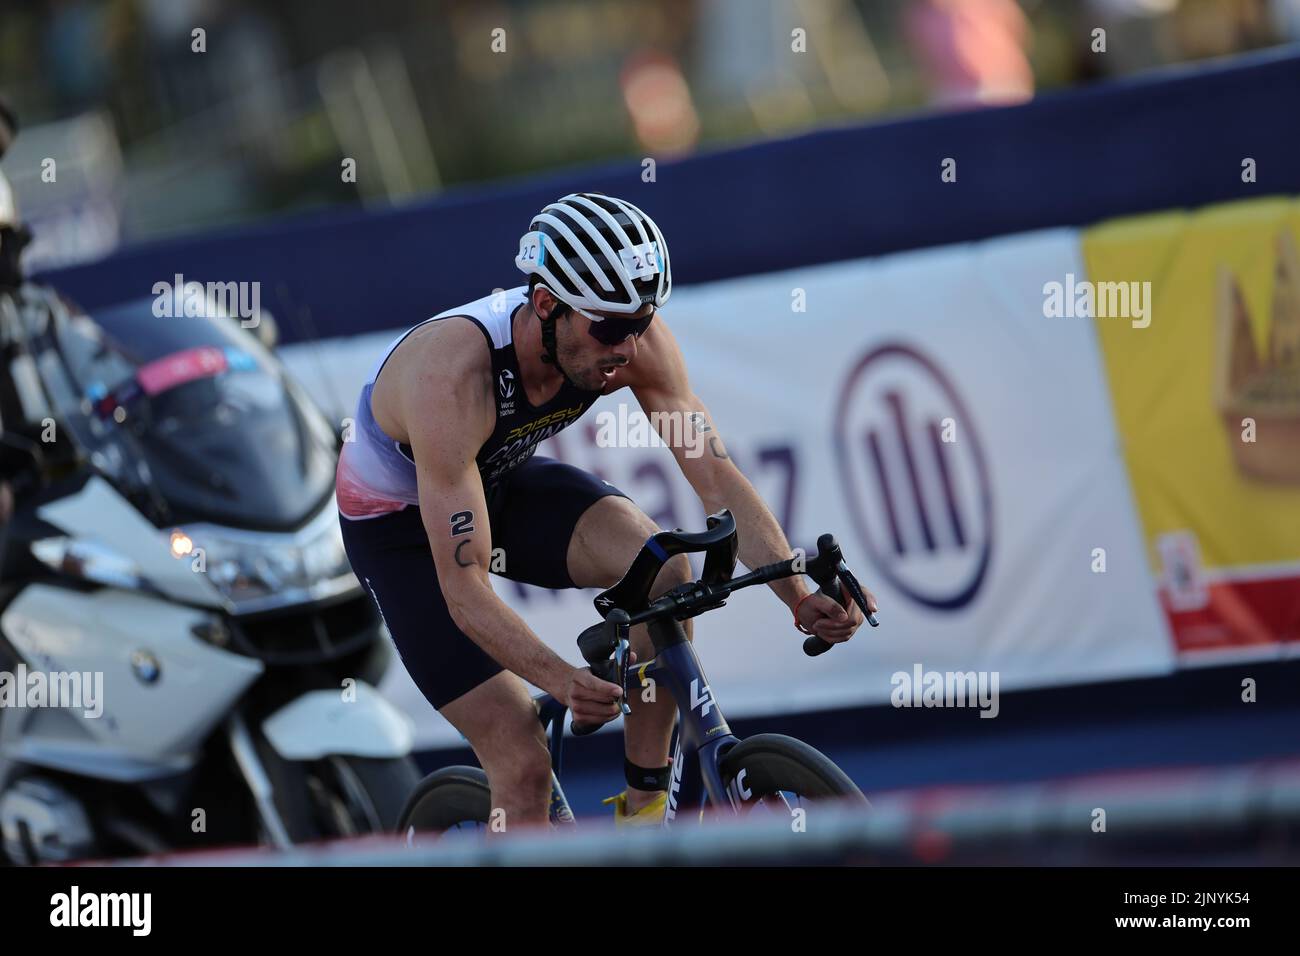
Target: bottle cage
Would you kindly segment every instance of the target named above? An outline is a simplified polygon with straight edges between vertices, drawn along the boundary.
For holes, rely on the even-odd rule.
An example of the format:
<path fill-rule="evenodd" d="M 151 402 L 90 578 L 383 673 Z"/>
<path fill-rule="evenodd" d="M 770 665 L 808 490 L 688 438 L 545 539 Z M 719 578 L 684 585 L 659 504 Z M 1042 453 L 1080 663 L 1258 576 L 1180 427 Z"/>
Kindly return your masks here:
<path fill-rule="evenodd" d="M 595 608 L 603 617 L 616 607 L 633 614 L 649 605 L 649 593 L 660 570 L 669 559 L 677 554 L 705 552 L 706 556 L 700 583 L 711 586 L 731 580 L 736 565 L 738 546 L 735 519 L 727 508 L 707 517 L 707 531 L 688 534 L 680 530 L 662 531 L 650 536 L 621 580 L 594 599 Z"/>

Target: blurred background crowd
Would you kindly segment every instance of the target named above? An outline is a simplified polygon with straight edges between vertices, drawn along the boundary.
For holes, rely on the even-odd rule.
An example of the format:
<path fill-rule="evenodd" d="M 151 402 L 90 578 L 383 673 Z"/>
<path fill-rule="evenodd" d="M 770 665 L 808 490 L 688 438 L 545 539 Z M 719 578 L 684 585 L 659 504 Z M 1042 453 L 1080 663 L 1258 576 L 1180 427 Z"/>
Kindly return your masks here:
<path fill-rule="evenodd" d="M 644 156 L 662 159 L 702 149 L 873 117 L 1021 101 L 1042 92 L 1169 63 L 1198 60 L 1300 40 L 1300 0 L 662 0 L 372 0 L 360 8 L 344 0 L 6 0 L 0 20 L 0 89 L 22 120 L 23 132 L 4 166 L 37 240 L 27 254 L 30 268 L 96 258 L 119 244 L 326 205 L 401 201 L 402 197 L 579 163 Z M 41 160 L 59 156 L 57 189 L 42 189 Z M 357 183 L 341 182 L 341 156 L 357 159 Z M 1106 31 L 1104 55 L 1094 51 L 1098 26 Z"/>

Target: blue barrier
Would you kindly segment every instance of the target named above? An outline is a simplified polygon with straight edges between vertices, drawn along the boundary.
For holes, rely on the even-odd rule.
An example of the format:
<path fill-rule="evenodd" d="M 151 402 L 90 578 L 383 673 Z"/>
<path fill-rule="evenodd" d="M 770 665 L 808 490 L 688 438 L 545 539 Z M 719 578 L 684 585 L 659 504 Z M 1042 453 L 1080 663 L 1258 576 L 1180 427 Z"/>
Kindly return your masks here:
<path fill-rule="evenodd" d="M 410 325 L 446 307 L 522 281 L 512 264 L 518 240 L 534 211 L 561 194 L 582 189 L 607 192 L 635 202 L 656 218 L 670 242 L 677 283 L 692 283 L 1054 226 L 1086 224 L 1117 215 L 1300 191 L 1300 126 L 1294 120 L 1300 58 L 1292 48 L 1214 66 L 1173 69 L 1131 80 L 1043 96 L 1023 106 L 925 116 L 864 127 L 834 129 L 658 164 L 656 183 L 642 183 L 640 163 L 626 162 L 508 183 L 453 190 L 437 198 L 375 213 L 349 208 L 124 249 L 99 262 L 48 272 L 42 276 L 88 308 L 149 295 L 154 284 L 178 274 L 202 281 L 261 281 L 263 304 L 279 316 L 284 342 Z M 957 159 L 957 182 L 942 183 L 939 164 L 946 157 Z M 1241 162 L 1246 156 L 1257 160 L 1258 183 L 1242 183 Z"/>

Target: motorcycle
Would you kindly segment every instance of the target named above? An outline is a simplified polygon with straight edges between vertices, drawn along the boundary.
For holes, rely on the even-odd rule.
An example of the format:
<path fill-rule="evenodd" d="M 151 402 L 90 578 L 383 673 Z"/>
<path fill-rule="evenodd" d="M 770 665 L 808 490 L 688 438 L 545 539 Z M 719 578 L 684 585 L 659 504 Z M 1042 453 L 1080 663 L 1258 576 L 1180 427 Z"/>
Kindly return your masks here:
<path fill-rule="evenodd" d="M 252 331 L 209 296 L 205 309 L 159 313 L 157 297 L 85 313 L 50 288 L 28 283 L 0 292 L 0 465 L 10 476 L 15 507 L 0 533 L 0 860 L 26 865 L 251 842 L 280 848 L 306 840 L 392 830 L 420 775 L 411 756 L 412 723 L 376 691 L 392 649 L 377 610 L 350 570 L 335 515 L 333 476 L 340 438 L 272 353 L 274 321 L 266 314 Z"/>

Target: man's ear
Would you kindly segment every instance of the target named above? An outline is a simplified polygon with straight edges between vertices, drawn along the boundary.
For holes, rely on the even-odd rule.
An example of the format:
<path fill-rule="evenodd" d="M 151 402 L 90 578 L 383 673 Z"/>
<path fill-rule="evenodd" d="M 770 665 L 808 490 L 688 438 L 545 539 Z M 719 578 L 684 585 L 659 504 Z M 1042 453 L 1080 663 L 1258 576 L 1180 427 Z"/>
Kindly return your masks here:
<path fill-rule="evenodd" d="M 561 302 L 546 289 L 539 287 L 534 290 L 533 301 L 533 308 L 538 317 L 544 319 L 561 319 L 568 310 Z"/>
<path fill-rule="evenodd" d="M 548 291 L 540 286 L 536 286 L 530 295 L 530 303 L 535 314 L 540 318 L 549 316 L 554 307 L 556 300 Z"/>

